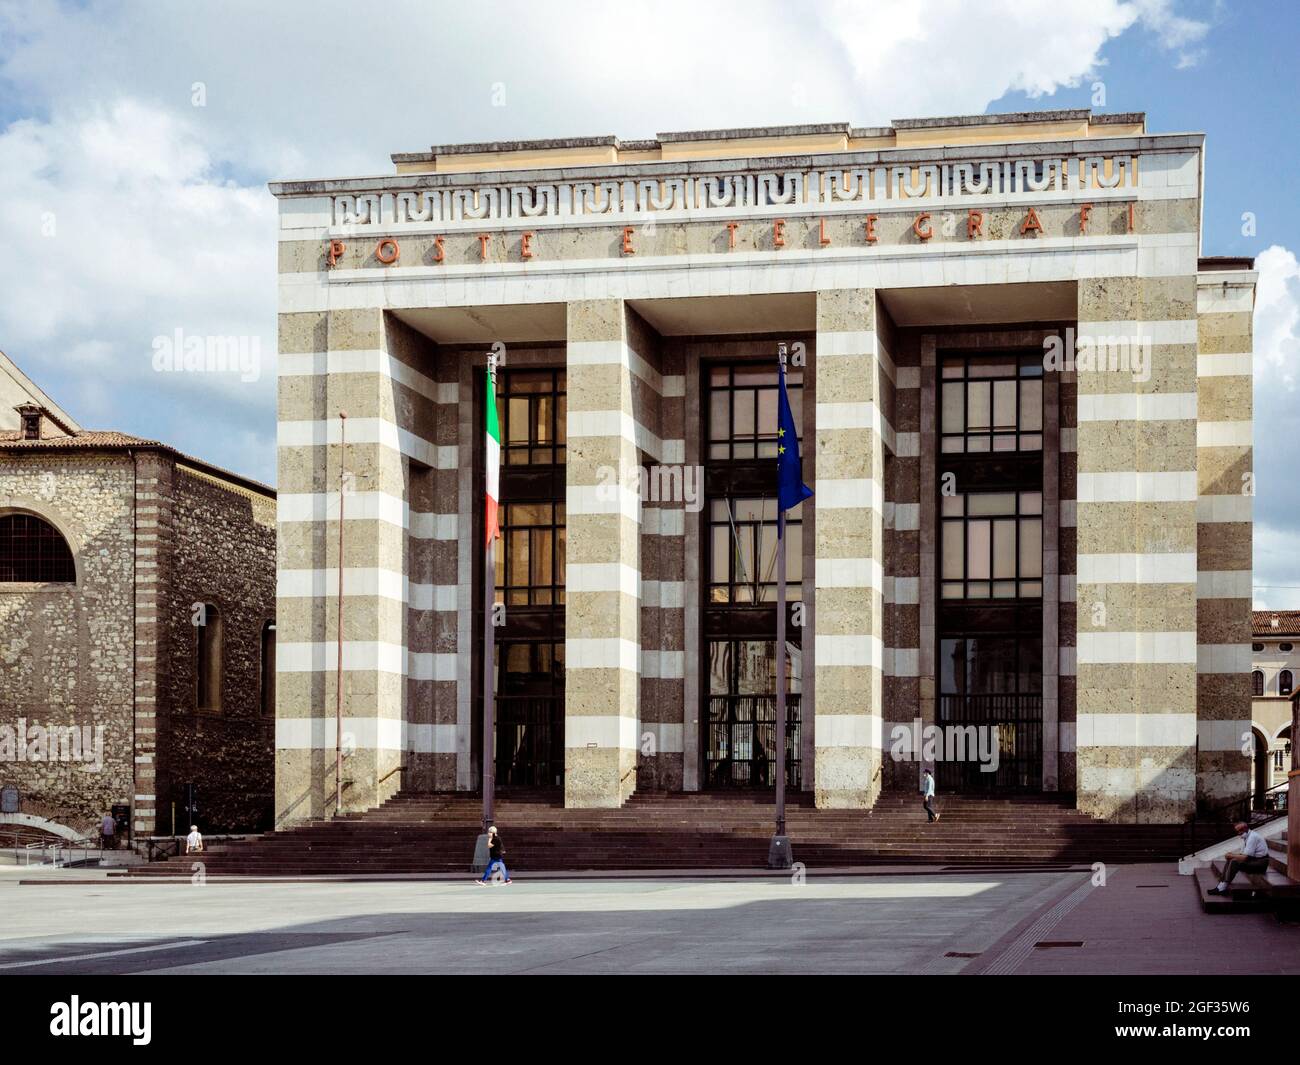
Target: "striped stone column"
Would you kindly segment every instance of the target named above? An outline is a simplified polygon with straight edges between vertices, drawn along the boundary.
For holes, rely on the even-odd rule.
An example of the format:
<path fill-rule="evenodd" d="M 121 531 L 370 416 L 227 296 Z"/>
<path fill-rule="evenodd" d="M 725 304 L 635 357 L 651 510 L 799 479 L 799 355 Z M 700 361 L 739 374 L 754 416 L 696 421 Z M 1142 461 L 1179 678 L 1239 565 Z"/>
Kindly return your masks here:
<path fill-rule="evenodd" d="M 566 537 L 567 542 L 565 728 L 565 804 L 570 807 L 618 807 L 635 789 L 641 654 L 640 635 L 640 502 L 636 480 L 639 461 L 634 394 L 655 373 L 629 343 L 629 310 L 619 299 L 570 302 L 567 307 L 567 398 Z"/>
<path fill-rule="evenodd" d="M 813 502 L 816 510 L 815 617 L 815 802 L 820 807 L 869 807 L 879 791 L 882 741 L 884 504 L 882 419 L 879 406 L 884 376 L 876 345 L 874 289 L 824 291 L 817 294 L 815 375 L 817 474 Z"/>
<path fill-rule="evenodd" d="M 1198 801 L 1211 807 L 1242 796 L 1249 788 L 1251 729 L 1251 661 L 1253 448 L 1252 371 L 1254 286 L 1256 275 L 1253 271 L 1206 271 L 1199 275 L 1197 294 L 1198 353 L 1197 364 L 1198 411 L 1197 590 L 1197 703 L 1199 720 L 1197 778 Z"/>
<path fill-rule="evenodd" d="M 417 430 L 433 424 L 431 388 L 409 338 L 392 341 L 380 309 L 281 314 L 279 383 L 276 791 L 278 824 L 332 812 L 334 803 L 340 480 L 344 505 L 342 669 L 342 710 L 345 754 L 342 805 L 345 811 L 370 809 L 402 787 L 409 676 L 434 678 L 447 671 L 435 652 L 420 650 L 408 656 L 408 537 L 427 535 L 429 528 L 413 529 L 408 500 L 410 466 L 435 468 L 453 460 Z M 339 410 L 347 412 L 346 456 L 340 446 Z"/>
<path fill-rule="evenodd" d="M 638 787 L 682 791 L 684 779 L 684 722 L 686 565 L 683 534 L 686 514 L 703 502 L 702 475 L 685 467 L 685 380 L 680 349 L 671 356 L 662 351 L 657 337 L 637 317 L 630 318 L 630 348 L 651 372 L 647 381 L 634 377 L 634 396 L 644 399 L 634 410 L 635 424 L 654 463 L 644 483 L 641 532 L 641 660 Z"/>
<path fill-rule="evenodd" d="M 1096 817 L 1163 824 L 1184 820 L 1194 803 L 1196 726 L 1197 424 L 1195 277 L 1191 275 L 1086 279 L 1079 281 L 1077 393 L 1077 690 L 1076 753 L 1078 806 Z M 1133 360 L 1133 352 L 1150 352 L 1145 370 Z"/>
<path fill-rule="evenodd" d="M 1063 792 L 1075 792 L 1077 785 L 1076 743 L 1077 711 L 1076 657 L 1077 649 L 1077 462 L 1078 439 L 1077 416 L 1077 376 L 1074 370 L 1059 373 L 1058 408 L 1060 450 L 1058 466 L 1058 500 L 1059 526 L 1057 535 L 1059 596 L 1057 619 L 1057 649 L 1045 649 L 1045 654 L 1055 654 L 1057 663 L 1057 681 L 1058 789 Z"/>
<path fill-rule="evenodd" d="M 179 611 L 189 614 L 191 605 L 168 595 L 174 566 L 173 486 L 175 466 L 157 453 L 145 452 L 136 457 L 134 571 L 135 594 L 134 789 L 131 799 L 133 833 L 146 835 L 171 829 L 169 816 L 159 816 L 167 801 L 165 767 L 159 764 L 159 709 L 170 693 L 170 679 L 161 671 L 168 644 L 165 617 Z"/>

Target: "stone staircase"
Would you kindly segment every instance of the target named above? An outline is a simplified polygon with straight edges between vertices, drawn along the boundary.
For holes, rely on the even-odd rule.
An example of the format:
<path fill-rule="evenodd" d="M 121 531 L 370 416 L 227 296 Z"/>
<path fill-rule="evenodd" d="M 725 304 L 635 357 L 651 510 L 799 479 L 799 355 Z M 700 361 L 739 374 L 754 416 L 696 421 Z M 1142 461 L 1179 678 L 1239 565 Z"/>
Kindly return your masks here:
<path fill-rule="evenodd" d="M 882 865 L 934 865 L 967 868 L 1162 861 L 1180 856 L 1182 826 L 1106 824 L 1073 809 L 1073 797 L 1044 795 L 988 797 L 946 796 L 940 800 L 941 821 L 928 825 L 917 794 L 885 792 L 872 810 L 816 810 L 808 793 L 793 793 L 787 807 L 787 829 L 796 861 L 810 868 Z M 566 810 L 558 793 L 514 793 L 498 797 L 495 818 L 505 841 L 507 866 L 514 872 L 765 869 L 775 810 L 770 793 L 638 793 L 618 810 Z M 211 847 L 201 856 L 207 876 L 350 876 L 468 872 L 480 821 L 481 803 L 473 794 L 403 794 L 374 809 Z M 122 872 L 128 876 L 189 876 L 194 856 L 182 856 Z"/>

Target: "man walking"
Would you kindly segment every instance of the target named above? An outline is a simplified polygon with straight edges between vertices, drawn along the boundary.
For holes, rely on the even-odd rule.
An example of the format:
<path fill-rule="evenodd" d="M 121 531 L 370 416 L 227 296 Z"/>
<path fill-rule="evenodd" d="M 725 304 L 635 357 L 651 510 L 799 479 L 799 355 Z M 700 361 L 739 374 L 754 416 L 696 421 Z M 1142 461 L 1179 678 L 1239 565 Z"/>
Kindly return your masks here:
<path fill-rule="evenodd" d="M 1211 889 L 1207 894 L 1222 895 L 1228 894 L 1228 888 L 1237 873 L 1260 874 L 1267 872 L 1269 866 L 1267 844 L 1258 833 L 1250 829 L 1246 822 L 1238 822 L 1233 825 L 1235 830 L 1244 840 L 1243 852 L 1230 852 L 1225 855 L 1227 862 L 1224 877 L 1215 888 Z"/>
<path fill-rule="evenodd" d="M 101 823 L 101 849 L 114 849 L 115 845 L 116 827 L 116 822 L 111 812 L 107 812 L 103 817 Z"/>
<path fill-rule="evenodd" d="M 928 823 L 933 823 L 938 821 L 941 815 L 934 810 L 933 804 L 936 791 L 933 773 L 928 767 L 924 772 L 922 785 L 923 805 L 927 813 Z"/>
<path fill-rule="evenodd" d="M 488 827 L 489 862 L 479 883 L 485 885 L 491 881 L 507 884 L 511 883 L 506 866 L 503 859 L 504 853 L 504 846 L 495 825 Z M 496 875 L 498 868 L 500 873 Z"/>

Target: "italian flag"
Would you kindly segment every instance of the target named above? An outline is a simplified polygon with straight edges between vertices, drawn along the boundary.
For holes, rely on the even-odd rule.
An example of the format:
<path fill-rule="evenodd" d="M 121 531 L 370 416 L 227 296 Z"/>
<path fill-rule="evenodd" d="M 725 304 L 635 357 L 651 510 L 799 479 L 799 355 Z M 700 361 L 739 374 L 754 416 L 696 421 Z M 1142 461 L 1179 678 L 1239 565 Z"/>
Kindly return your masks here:
<path fill-rule="evenodd" d="M 486 543 L 490 546 L 493 540 L 500 537 L 498 513 L 499 501 L 500 432 L 495 392 L 495 378 L 490 366 L 487 370 L 486 400 L 486 458 L 485 469 L 486 491 Z"/>

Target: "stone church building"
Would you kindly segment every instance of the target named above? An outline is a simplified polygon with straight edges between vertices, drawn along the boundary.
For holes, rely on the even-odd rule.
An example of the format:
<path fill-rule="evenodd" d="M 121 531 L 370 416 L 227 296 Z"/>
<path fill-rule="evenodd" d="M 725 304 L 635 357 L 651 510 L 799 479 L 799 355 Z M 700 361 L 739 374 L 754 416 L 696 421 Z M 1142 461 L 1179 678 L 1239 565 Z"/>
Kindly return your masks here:
<path fill-rule="evenodd" d="M 271 827 L 275 659 L 274 490 L 152 441 L 116 432 L 84 429 L 35 385 L 12 361 L 0 353 L 0 787 L 16 787 L 22 809 L 0 816 L 0 840 L 5 822 L 68 834 L 97 834 L 101 817 L 115 805 L 129 806 L 130 829 L 136 836 L 185 831 L 191 802 L 205 831 Z"/>

